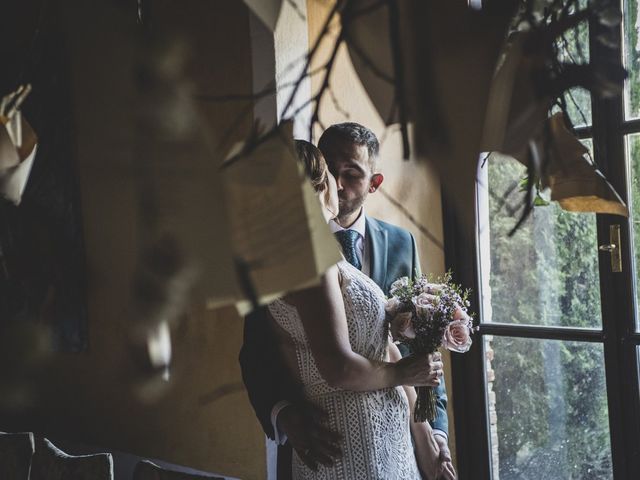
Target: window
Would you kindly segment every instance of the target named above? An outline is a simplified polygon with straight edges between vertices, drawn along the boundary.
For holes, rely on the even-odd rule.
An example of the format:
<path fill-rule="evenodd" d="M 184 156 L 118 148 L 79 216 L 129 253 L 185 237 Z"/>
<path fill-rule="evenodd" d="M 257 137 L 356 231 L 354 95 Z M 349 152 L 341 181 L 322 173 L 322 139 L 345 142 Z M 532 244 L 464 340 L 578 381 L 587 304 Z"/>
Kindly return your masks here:
<path fill-rule="evenodd" d="M 480 328 L 473 348 L 467 355 L 452 356 L 458 463 L 461 478 L 505 480 L 539 479 L 640 479 L 640 397 L 638 383 L 640 282 L 636 282 L 640 269 L 640 23 L 637 0 L 622 0 L 624 19 L 620 34 L 621 58 L 615 58 L 597 39 L 598 25 L 589 25 L 577 31 L 579 52 L 572 41 L 564 47 L 566 56 L 592 56 L 594 63 L 623 62 L 630 73 L 621 96 L 604 100 L 590 97 L 583 91 L 573 90 L 567 106 L 578 136 L 588 146 L 596 163 L 629 205 L 630 219 L 609 215 L 567 213 L 554 203 L 534 208 L 533 214 L 513 236 L 508 235 L 518 216 L 512 209 L 524 194 L 516 187 L 527 171 L 511 158 L 494 154 L 479 171 L 475 243 L 463 237 L 454 212 L 444 203 L 446 262 L 461 282 L 475 291 L 475 309 L 479 314 Z M 611 227 L 618 225 L 621 233 L 622 272 L 612 272 L 610 254 L 598 248 L 609 243 Z"/>

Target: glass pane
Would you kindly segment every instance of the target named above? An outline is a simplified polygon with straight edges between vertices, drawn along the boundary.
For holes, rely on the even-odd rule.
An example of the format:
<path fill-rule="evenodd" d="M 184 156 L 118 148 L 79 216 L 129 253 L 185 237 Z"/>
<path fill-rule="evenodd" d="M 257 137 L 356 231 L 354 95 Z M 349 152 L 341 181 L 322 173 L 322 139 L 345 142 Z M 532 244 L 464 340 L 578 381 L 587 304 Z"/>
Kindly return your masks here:
<path fill-rule="evenodd" d="M 611 462 L 609 427 L 602 344 L 486 336 L 487 365 L 493 473 L 495 479 L 503 480 L 556 479 L 576 480 L 613 478 Z"/>
<path fill-rule="evenodd" d="M 557 43 L 559 55 L 559 59 L 564 62 L 580 64 L 585 64 L 589 62 L 589 31 L 588 22 L 581 22 L 576 28 L 568 30 L 565 35 L 561 36 Z M 591 100 L 589 91 L 581 88 L 575 88 L 568 91 L 565 95 L 565 100 L 568 114 L 571 121 L 574 126 L 584 126 L 591 125 Z M 579 9 L 586 8 L 586 0 L 578 0 Z M 559 107 L 555 107 L 553 112 L 561 110 Z"/>
<path fill-rule="evenodd" d="M 640 114 L 640 39 L 638 34 L 640 29 L 640 24 L 638 14 L 638 0 L 623 0 L 623 29 L 624 27 L 623 57 L 625 66 L 629 73 L 625 88 L 625 119 L 639 118 Z"/>
<path fill-rule="evenodd" d="M 640 303 L 640 282 L 637 277 L 640 273 L 640 134 L 636 134 L 627 136 L 626 145 L 628 161 L 628 177 L 630 182 L 629 195 L 629 204 L 631 215 L 632 238 L 634 255 L 634 265 L 635 273 L 634 277 L 636 296 L 636 329 L 640 329 L 640 323 L 638 319 L 640 313 L 638 310 Z"/>
<path fill-rule="evenodd" d="M 591 118 L 591 100 L 590 93 L 586 90 L 579 88 L 572 88 L 565 95 L 565 100 L 567 109 L 567 113 L 571 122 L 574 127 L 590 126 L 592 121 Z M 552 109 L 552 114 L 563 110 L 555 104 Z"/>
<path fill-rule="evenodd" d="M 556 202 L 551 202 L 546 206 L 537 206 L 528 219 L 513 236 L 509 235 L 520 215 L 525 193 L 517 186 L 527 173 L 525 167 L 509 157 L 492 155 L 488 163 L 488 201 L 486 227 L 480 235 L 483 291 L 483 321 L 519 324 L 600 328 L 601 320 L 596 223 L 596 214 L 572 213 L 562 210 Z M 544 202 L 545 192 L 541 192 L 540 204 Z"/>

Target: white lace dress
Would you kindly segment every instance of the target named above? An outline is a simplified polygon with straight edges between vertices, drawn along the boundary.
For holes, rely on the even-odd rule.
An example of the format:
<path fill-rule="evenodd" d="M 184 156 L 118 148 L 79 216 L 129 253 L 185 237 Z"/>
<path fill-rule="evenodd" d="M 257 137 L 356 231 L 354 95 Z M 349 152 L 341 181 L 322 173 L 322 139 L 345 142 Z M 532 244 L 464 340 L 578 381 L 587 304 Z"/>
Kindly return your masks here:
<path fill-rule="evenodd" d="M 278 300 L 269 305 L 269 311 L 277 323 L 290 335 L 296 350 L 298 373 L 308 398 L 328 413 L 331 428 L 345 435 L 342 446 L 343 457 L 331 467 L 319 466 L 317 473 L 309 469 L 293 451 L 293 479 L 364 479 L 369 480 L 420 479 L 410 436 L 408 401 L 403 389 L 399 387 L 367 392 L 346 391 L 330 387 L 320 375 L 306 337 L 297 309 L 282 300 Z M 345 305 L 350 341 L 353 351 L 372 360 L 385 360 L 387 343 L 385 327 L 384 294 L 370 278 L 343 260 L 338 265 L 342 278 L 342 292 Z"/>

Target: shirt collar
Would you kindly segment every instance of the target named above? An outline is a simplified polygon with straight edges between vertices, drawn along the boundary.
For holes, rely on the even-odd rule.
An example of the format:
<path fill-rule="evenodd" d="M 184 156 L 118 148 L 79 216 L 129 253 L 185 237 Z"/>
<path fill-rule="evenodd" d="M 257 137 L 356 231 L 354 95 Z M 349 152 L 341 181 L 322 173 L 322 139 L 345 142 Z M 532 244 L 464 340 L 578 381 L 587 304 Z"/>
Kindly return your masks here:
<path fill-rule="evenodd" d="M 364 207 L 362 207 L 360 214 L 357 220 L 347 229 L 345 229 L 338 224 L 335 220 L 332 220 L 328 223 L 332 233 L 335 233 L 342 230 L 353 230 L 357 232 L 363 238 L 365 238 L 366 226 L 366 220 L 365 216 Z"/>

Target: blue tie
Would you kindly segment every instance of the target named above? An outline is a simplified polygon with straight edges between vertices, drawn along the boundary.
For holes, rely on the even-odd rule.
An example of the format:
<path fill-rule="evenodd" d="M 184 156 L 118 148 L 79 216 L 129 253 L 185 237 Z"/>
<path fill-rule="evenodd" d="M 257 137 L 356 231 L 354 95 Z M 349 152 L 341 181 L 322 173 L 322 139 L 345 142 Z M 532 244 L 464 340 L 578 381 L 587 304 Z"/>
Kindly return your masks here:
<path fill-rule="evenodd" d="M 356 242 L 359 237 L 359 233 L 354 230 L 341 230 L 335 233 L 336 236 L 341 245 L 345 259 L 351 264 L 358 269 L 361 270 L 362 264 L 357 254 Z"/>

